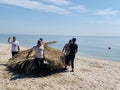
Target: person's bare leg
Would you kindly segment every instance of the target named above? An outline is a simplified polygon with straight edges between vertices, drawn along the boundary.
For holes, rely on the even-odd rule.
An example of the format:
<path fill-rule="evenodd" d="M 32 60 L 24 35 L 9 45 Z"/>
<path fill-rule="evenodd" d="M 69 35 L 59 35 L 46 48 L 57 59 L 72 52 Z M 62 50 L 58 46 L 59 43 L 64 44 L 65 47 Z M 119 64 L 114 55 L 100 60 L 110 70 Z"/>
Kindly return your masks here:
<path fill-rule="evenodd" d="M 74 72 L 74 60 L 71 60 L 71 68 L 72 68 L 71 72 Z"/>

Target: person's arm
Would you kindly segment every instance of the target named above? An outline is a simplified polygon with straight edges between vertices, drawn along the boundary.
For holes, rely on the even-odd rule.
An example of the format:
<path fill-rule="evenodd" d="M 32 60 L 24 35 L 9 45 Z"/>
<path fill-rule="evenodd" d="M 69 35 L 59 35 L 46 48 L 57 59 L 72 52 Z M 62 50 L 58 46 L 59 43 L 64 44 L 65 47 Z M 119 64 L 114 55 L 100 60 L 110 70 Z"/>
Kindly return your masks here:
<path fill-rule="evenodd" d="M 10 38 L 9 36 L 8 41 L 8 43 L 11 43 Z"/>
<path fill-rule="evenodd" d="M 76 45 L 76 48 L 75 53 L 79 52 L 78 51 L 78 45 Z"/>
<path fill-rule="evenodd" d="M 43 57 L 45 60 L 45 52 L 44 49 L 45 51 L 45 46 L 43 44 Z"/>
<path fill-rule="evenodd" d="M 76 54 L 78 51 L 78 47 L 75 51 Z"/>
<path fill-rule="evenodd" d="M 20 47 L 18 45 L 18 52 L 20 52 Z"/>
<path fill-rule="evenodd" d="M 43 57 L 45 60 L 45 54 L 43 50 Z"/>
<path fill-rule="evenodd" d="M 62 52 L 64 52 L 66 47 L 66 44 L 65 44 L 62 50 Z"/>
<path fill-rule="evenodd" d="M 63 47 L 62 52 L 64 52 L 64 48 L 66 47 Z"/>
<path fill-rule="evenodd" d="M 29 56 L 33 51 L 33 48 L 32 50 L 31 48 L 26 57 L 27 60 Z"/>
<path fill-rule="evenodd" d="M 18 52 L 20 52 L 20 48 L 18 40 L 17 43 Z"/>

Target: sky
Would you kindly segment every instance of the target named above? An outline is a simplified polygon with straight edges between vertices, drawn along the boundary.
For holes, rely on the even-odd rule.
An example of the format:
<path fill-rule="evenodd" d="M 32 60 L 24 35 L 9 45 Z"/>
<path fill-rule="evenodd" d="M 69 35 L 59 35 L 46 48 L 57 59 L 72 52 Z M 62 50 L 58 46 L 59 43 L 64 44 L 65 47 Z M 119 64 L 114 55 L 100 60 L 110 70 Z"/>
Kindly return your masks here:
<path fill-rule="evenodd" d="M 0 34 L 23 34 L 42 35 L 67 35 L 86 36 L 120 36 L 120 0 L 0 0 Z"/>

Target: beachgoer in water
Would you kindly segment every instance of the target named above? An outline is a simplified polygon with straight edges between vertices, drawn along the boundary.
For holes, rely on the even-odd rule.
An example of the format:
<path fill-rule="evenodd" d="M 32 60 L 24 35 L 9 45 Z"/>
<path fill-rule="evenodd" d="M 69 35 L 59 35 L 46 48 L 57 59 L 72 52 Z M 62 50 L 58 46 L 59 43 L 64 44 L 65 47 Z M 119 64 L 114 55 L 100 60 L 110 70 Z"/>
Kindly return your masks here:
<path fill-rule="evenodd" d="M 12 50 L 11 48 L 12 53 L 12 57 L 18 53 L 19 52 L 20 52 L 19 42 L 17 41 L 15 36 L 13 36 L 13 40 L 11 42 L 10 38 L 11 39 L 9 36 L 8 40 L 8 44 L 9 42 L 12 46 Z"/>
<path fill-rule="evenodd" d="M 110 48 L 112 47 L 108 47 L 108 50 L 112 49 Z"/>

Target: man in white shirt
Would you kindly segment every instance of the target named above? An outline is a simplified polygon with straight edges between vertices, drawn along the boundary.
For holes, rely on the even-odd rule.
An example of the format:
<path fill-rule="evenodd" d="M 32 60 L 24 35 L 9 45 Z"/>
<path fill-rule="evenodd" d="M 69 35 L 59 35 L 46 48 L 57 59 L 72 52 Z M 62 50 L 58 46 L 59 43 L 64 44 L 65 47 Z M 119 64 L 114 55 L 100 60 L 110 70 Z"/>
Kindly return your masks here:
<path fill-rule="evenodd" d="M 34 48 L 31 48 L 26 57 L 27 60 L 29 56 L 34 50 L 35 52 L 35 57 L 34 62 L 35 66 L 34 73 L 39 75 L 41 73 L 41 69 L 42 71 L 44 67 L 44 44 L 43 46 L 42 41 L 38 40 L 37 45 L 35 46 L 32 47 Z"/>
<path fill-rule="evenodd" d="M 8 44 L 9 42 L 12 46 L 11 50 L 12 52 L 12 56 L 16 55 L 19 51 L 20 52 L 19 42 L 17 41 L 15 36 L 13 36 L 13 40 L 11 41 L 9 36 L 8 40 Z"/>
<path fill-rule="evenodd" d="M 32 48 L 31 49 L 27 56 L 26 55 L 26 60 L 32 52 L 35 51 L 35 61 L 36 59 L 39 63 L 40 61 L 40 64 L 43 64 L 44 52 L 44 46 L 40 40 L 38 40 L 37 45 Z"/>

